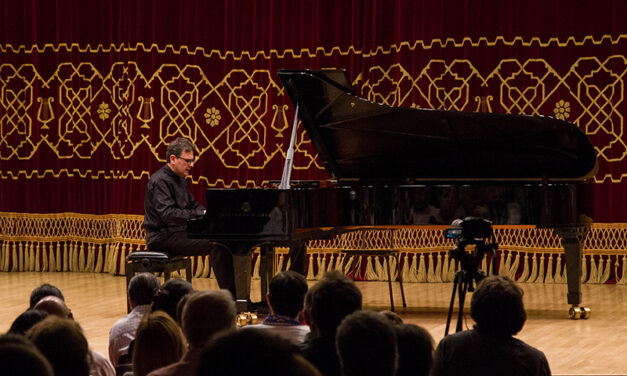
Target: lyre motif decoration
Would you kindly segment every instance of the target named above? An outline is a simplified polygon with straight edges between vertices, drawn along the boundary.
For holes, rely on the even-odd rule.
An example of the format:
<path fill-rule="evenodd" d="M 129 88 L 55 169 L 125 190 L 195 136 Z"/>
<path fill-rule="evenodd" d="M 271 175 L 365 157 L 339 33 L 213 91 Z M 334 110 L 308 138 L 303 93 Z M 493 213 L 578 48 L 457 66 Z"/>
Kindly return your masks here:
<path fill-rule="evenodd" d="M 494 99 L 492 95 L 489 95 L 484 97 L 478 96 L 475 97 L 475 101 L 477 102 L 477 108 L 476 112 L 491 113 L 492 113 L 490 102 Z"/>
<path fill-rule="evenodd" d="M 148 129 L 150 128 L 148 124 L 154 117 L 152 108 L 152 104 L 155 98 L 149 97 L 140 97 L 138 98 L 141 103 L 140 107 L 137 114 L 138 119 L 144 123 L 140 128 Z"/>
<path fill-rule="evenodd" d="M 40 97 L 36 99 L 41 105 L 37 113 L 37 120 L 43 124 L 41 129 L 49 129 L 47 124 L 56 118 L 52 109 L 52 103 L 55 99 L 53 97 L 45 98 Z"/>

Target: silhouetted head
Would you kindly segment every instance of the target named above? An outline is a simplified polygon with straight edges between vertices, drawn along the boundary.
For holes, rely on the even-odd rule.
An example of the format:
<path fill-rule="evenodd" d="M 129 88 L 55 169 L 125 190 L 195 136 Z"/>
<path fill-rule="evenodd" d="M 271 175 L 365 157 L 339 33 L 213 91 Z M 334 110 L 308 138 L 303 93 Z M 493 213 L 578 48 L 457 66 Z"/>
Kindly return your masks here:
<path fill-rule="evenodd" d="M 183 331 L 189 343 L 192 348 L 200 348 L 206 344 L 214 335 L 221 331 L 234 328 L 235 326 L 236 312 L 235 303 L 230 292 L 226 290 L 205 290 L 192 293 L 189 297 L 183 309 L 181 319 Z"/>
<path fill-rule="evenodd" d="M 162 311 L 145 314 L 138 327 L 134 343 L 132 357 L 134 376 L 143 376 L 156 369 L 178 362 L 185 352 L 185 341 L 179 327 L 171 317 L 166 313 Z"/>
<path fill-rule="evenodd" d="M 28 338 L 47 359 L 53 367 L 55 375 L 65 375 L 88 376 L 90 372 L 90 355 L 87 341 L 78 323 L 72 320 L 54 316 L 50 316 L 34 325 L 26 334 Z"/>
<path fill-rule="evenodd" d="M 132 277 L 128 286 L 128 296 L 133 306 L 148 305 L 152 303 L 154 295 L 156 294 L 160 287 L 160 281 L 151 273 L 144 272 L 146 273 L 140 273 Z"/>
<path fill-rule="evenodd" d="M 213 338 L 203 350 L 200 358 L 197 375 L 248 376 L 248 375 L 265 376 L 315 376 L 320 375 L 319 371 L 297 353 L 296 348 L 283 338 L 267 333 L 262 330 L 230 330 L 222 333 Z M 242 356 L 242 352 L 247 349 L 254 349 Z"/>
<path fill-rule="evenodd" d="M 1 374 L 6 375 L 50 376 L 54 375 L 52 367 L 45 357 L 25 336 L 17 334 L 5 334 L 0 337 L 0 356 Z"/>
<path fill-rule="evenodd" d="M 336 342 L 336 348 L 342 371 L 343 376 L 395 376 L 398 358 L 396 333 L 388 318 L 378 313 L 369 311 L 357 311 L 347 316 L 337 329 Z"/>
<path fill-rule="evenodd" d="M 48 316 L 47 312 L 37 309 L 29 309 L 17 317 L 12 324 L 8 332 L 8 333 L 19 334 L 23 334 L 35 324 Z"/>
<path fill-rule="evenodd" d="M 362 294 L 353 281 L 338 271 L 330 271 L 325 274 L 322 279 L 307 292 L 305 300 L 305 308 L 307 312 L 306 316 L 314 322 L 308 322 L 320 335 L 333 335 L 341 321 L 348 315 L 353 312 L 362 308 Z"/>
<path fill-rule="evenodd" d="M 59 298 L 55 296 L 46 296 L 40 300 L 35 306 L 34 309 L 45 311 L 49 315 L 53 315 L 62 318 L 72 318 L 72 314 L 70 309 L 67 306 L 64 301 Z"/>
<path fill-rule="evenodd" d="M 471 316 L 477 324 L 476 327 L 478 331 L 496 337 L 508 337 L 517 334 L 522 328 L 526 319 L 526 314 L 523 303 L 523 291 L 510 278 L 497 275 L 491 275 L 480 281 L 471 299 Z"/>
<path fill-rule="evenodd" d="M 296 317 L 302 311 L 304 304 L 304 298 L 307 291 L 308 287 L 305 277 L 299 273 L 292 271 L 282 271 L 272 278 L 269 285 L 268 299 L 272 310 L 275 314 L 292 317 Z"/>
<path fill-rule="evenodd" d="M 44 283 L 32 291 L 30 297 L 30 301 L 29 308 L 32 309 L 43 297 L 52 295 L 64 300 L 64 297 L 61 291 L 56 287 L 48 283 Z"/>
<path fill-rule="evenodd" d="M 173 319 L 177 320 L 177 306 L 182 297 L 193 291 L 191 283 L 179 278 L 171 279 L 165 282 L 155 295 L 153 299 L 152 307 L 152 311 L 162 310 L 170 315 Z"/>

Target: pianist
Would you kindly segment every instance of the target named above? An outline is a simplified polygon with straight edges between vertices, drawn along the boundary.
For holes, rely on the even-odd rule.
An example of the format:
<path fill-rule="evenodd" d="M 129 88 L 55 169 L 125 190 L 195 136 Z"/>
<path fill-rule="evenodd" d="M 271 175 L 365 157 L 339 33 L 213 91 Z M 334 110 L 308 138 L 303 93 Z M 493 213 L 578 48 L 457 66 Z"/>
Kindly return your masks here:
<path fill-rule="evenodd" d="M 232 255 L 227 248 L 205 239 L 188 239 L 186 231 L 186 224 L 189 219 L 201 217 L 206 210 L 194 199 L 185 180 L 194 164 L 194 152 L 196 148 L 190 140 L 180 137 L 171 142 L 167 148 L 166 153 L 167 164 L 152 174 L 146 188 L 144 199 L 144 225 L 146 232 L 146 243 L 149 251 L 163 252 L 171 256 L 185 256 L 209 254 L 219 287 L 223 289 L 228 289 L 235 296 L 235 287 Z"/>

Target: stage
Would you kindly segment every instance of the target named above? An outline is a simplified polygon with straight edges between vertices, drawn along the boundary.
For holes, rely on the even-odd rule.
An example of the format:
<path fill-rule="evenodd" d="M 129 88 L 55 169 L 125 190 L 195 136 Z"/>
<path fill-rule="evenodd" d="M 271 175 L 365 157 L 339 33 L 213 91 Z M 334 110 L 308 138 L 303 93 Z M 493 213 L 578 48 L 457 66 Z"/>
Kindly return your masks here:
<path fill-rule="evenodd" d="M 622 356 L 627 345 L 623 338 L 627 330 L 627 287 L 623 285 L 582 285 L 583 303 L 592 309 L 591 319 L 587 320 L 569 320 L 565 284 L 520 284 L 525 292 L 524 299 L 528 317 L 526 324 L 518 337 L 544 352 L 554 375 L 627 375 L 627 359 Z M 41 283 L 48 282 L 60 288 L 64 294 L 68 305 L 85 332 L 91 348 L 107 356 L 109 329 L 116 320 L 126 314 L 125 277 L 101 273 L 78 273 L 72 272 L 58 273 L 16 272 L 12 273 L 0 273 L 0 285 L 4 286 L 3 303 L 0 314 L 2 332 L 6 332 L 14 319 L 27 308 L 30 291 Z M 406 323 L 415 323 L 428 329 L 437 343 L 443 337 L 452 287 L 451 283 L 408 283 L 404 285 L 408 308 L 402 310 L 400 291 L 396 283 L 394 287 L 397 311 Z M 357 282 L 364 296 L 364 308 L 375 310 L 389 309 L 388 287 L 386 282 Z M 209 289 L 218 287 L 214 279 L 193 279 L 194 289 Z M 253 281 L 253 300 L 259 299 L 259 281 Z M 465 327 L 472 327 L 472 321 L 467 313 Z M 469 293 L 466 305 L 468 309 L 470 298 Z"/>

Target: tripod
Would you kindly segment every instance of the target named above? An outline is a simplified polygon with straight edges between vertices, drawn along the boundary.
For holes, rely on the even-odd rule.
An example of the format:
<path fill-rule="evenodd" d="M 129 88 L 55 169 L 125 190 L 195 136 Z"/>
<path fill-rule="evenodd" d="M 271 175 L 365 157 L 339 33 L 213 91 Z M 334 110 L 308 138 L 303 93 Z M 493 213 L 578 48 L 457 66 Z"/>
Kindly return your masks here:
<path fill-rule="evenodd" d="M 478 270 L 472 273 L 466 270 L 462 269 L 457 271 L 455 275 L 454 282 L 445 331 L 445 336 L 448 336 L 453 311 L 456 293 L 457 292 L 459 293 L 458 297 L 459 307 L 456 328 L 456 332 L 462 331 L 463 309 L 465 301 L 465 298 L 467 291 L 474 291 L 473 281 L 479 282 L 485 275 L 482 271 Z"/>
<path fill-rule="evenodd" d="M 458 298 L 459 308 L 456 327 L 456 332 L 462 331 L 463 317 L 463 309 L 467 291 L 474 291 L 474 287 L 473 283 L 478 283 L 487 275 L 481 270 L 479 270 L 479 265 L 484 253 L 490 253 L 492 265 L 488 269 L 488 275 L 491 269 L 493 273 L 496 269 L 495 248 L 495 243 L 486 247 L 483 243 L 478 245 L 481 251 L 474 257 L 469 256 L 463 252 L 459 253 L 459 249 L 450 251 L 452 255 L 464 255 L 460 258 L 461 269 L 456 272 L 454 282 L 445 331 L 445 336 L 448 336 L 454 306 L 456 293 L 458 293 Z M 463 244 L 461 248 L 463 251 Z"/>

